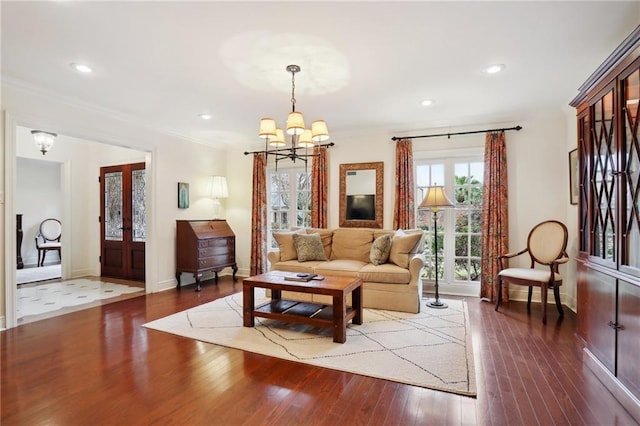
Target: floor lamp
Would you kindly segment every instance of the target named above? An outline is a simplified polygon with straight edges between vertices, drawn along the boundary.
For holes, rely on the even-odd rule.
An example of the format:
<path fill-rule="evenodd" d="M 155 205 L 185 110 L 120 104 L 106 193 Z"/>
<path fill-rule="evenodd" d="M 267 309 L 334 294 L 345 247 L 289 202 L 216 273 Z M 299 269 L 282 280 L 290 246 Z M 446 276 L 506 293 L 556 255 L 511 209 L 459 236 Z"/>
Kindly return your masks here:
<path fill-rule="evenodd" d="M 439 295 L 438 274 L 438 249 L 437 240 L 437 221 L 438 211 L 440 207 L 450 207 L 454 205 L 447 197 L 443 186 L 431 186 L 428 187 L 426 196 L 419 206 L 418 209 L 431 209 L 433 213 L 434 226 L 435 258 L 435 300 L 429 300 L 426 305 L 431 308 L 442 309 L 447 308 L 446 304 L 440 301 Z"/>

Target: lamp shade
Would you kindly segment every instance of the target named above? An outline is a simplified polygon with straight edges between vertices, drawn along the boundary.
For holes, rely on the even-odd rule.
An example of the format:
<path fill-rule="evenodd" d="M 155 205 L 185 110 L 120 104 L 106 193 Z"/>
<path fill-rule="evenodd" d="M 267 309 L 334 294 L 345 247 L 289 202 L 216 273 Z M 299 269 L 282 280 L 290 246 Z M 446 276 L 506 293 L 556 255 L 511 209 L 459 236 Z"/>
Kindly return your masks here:
<path fill-rule="evenodd" d="M 309 148 L 314 146 L 314 143 L 312 139 L 312 134 L 311 130 L 307 129 L 305 129 L 303 133 L 299 136 L 298 140 L 298 144 L 300 147 Z"/>
<path fill-rule="evenodd" d="M 447 196 L 444 190 L 444 186 L 432 186 L 428 188 L 427 194 L 421 203 L 418 208 L 421 209 L 425 209 L 429 208 L 437 210 L 440 207 L 450 207 L 454 205 Z"/>
<path fill-rule="evenodd" d="M 226 179 L 224 176 L 211 176 L 210 179 L 210 196 L 215 199 L 222 198 L 228 198 L 228 191 Z"/>
<path fill-rule="evenodd" d="M 294 112 L 289 113 L 287 120 L 287 128 L 286 133 L 292 135 L 298 135 L 302 134 L 305 129 L 303 114 L 300 112 Z"/>
<path fill-rule="evenodd" d="M 268 138 L 276 136 L 276 123 L 274 119 L 270 118 L 262 118 L 260 121 L 259 132 L 258 134 L 260 138 Z"/>
<path fill-rule="evenodd" d="M 317 120 L 312 123 L 311 133 L 312 135 L 312 140 L 316 142 L 321 142 L 329 139 L 328 127 L 324 120 Z"/>
<path fill-rule="evenodd" d="M 276 130 L 276 136 L 273 137 L 269 139 L 269 145 L 275 147 L 284 147 L 286 144 L 284 137 L 284 133 L 282 129 L 278 128 Z"/>
<path fill-rule="evenodd" d="M 34 141 L 37 148 L 41 151 L 43 155 L 50 150 L 54 143 L 55 137 L 57 137 L 57 134 L 49 132 L 38 130 L 32 130 L 31 133 L 34 137 Z"/>

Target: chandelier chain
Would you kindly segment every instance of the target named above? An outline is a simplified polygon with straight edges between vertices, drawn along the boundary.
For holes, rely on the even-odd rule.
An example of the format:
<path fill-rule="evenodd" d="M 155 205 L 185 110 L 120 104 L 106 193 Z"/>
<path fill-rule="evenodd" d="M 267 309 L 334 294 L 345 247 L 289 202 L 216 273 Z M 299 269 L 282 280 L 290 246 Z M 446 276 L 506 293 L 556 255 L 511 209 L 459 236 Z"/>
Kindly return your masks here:
<path fill-rule="evenodd" d="M 291 99 L 292 107 L 292 111 L 295 112 L 295 106 L 296 102 L 295 95 L 295 71 L 291 71 L 292 77 L 292 92 Z"/>

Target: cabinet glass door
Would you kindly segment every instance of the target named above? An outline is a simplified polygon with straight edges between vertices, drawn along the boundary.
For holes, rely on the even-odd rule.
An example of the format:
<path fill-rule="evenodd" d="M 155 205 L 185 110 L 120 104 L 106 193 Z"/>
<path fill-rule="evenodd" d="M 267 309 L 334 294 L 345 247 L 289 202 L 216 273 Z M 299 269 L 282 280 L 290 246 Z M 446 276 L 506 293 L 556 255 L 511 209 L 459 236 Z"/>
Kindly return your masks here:
<path fill-rule="evenodd" d="M 612 88 L 591 107 L 592 126 L 591 131 L 592 149 L 591 162 L 592 160 L 591 183 L 593 213 L 592 218 L 592 228 L 593 238 L 592 255 L 607 261 L 616 262 L 616 246 L 615 242 L 616 228 L 616 190 L 617 156 L 615 134 L 614 93 Z"/>
<path fill-rule="evenodd" d="M 622 173 L 623 209 L 622 229 L 623 233 L 621 264 L 635 269 L 640 274 L 640 150 L 638 126 L 639 120 L 640 78 L 640 68 L 636 67 L 635 71 L 622 80 L 624 123 L 624 137 L 622 151 L 622 164 L 624 173 Z"/>

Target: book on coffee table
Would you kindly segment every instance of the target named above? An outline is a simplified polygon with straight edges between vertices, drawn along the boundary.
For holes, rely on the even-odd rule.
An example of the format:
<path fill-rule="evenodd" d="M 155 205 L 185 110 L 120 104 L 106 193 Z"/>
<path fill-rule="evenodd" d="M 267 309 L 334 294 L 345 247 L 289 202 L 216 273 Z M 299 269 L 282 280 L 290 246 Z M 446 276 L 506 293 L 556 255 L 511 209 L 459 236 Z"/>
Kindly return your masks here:
<path fill-rule="evenodd" d="M 307 282 L 311 281 L 312 280 L 321 280 L 324 278 L 315 274 L 296 274 L 298 275 L 289 276 L 285 276 L 284 279 L 288 281 Z"/>

